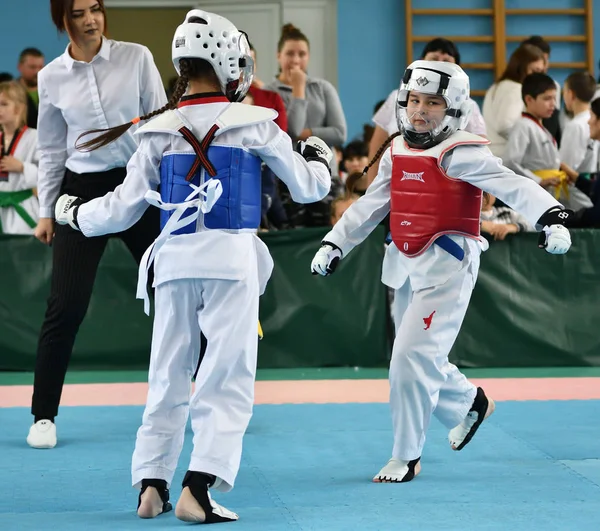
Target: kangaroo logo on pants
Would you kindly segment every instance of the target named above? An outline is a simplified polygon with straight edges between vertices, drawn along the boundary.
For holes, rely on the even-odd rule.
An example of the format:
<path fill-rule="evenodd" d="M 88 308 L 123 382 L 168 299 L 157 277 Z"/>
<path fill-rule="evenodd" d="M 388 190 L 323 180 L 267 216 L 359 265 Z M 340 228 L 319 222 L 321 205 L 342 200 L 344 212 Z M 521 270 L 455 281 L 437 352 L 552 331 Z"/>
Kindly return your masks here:
<path fill-rule="evenodd" d="M 430 328 L 434 314 L 437 312 L 435 311 L 433 311 L 428 317 L 424 318 L 423 319 L 425 326 L 424 330 L 428 330 Z"/>

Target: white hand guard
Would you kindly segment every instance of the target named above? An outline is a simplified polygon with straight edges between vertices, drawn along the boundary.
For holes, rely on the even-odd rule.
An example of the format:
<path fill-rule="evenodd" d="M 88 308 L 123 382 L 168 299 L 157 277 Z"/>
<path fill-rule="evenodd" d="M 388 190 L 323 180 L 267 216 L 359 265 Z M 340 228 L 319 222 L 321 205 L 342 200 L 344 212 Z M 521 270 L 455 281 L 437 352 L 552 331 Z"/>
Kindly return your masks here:
<path fill-rule="evenodd" d="M 544 247 L 547 252 L 551 254 L 565 254 L 569 249 L 571 245 L 571 237 L 568 229 L 562 225 L 552 225 L 544 227 L 543 231 L 546 237 Z"/>
<path fill-rule="evenodd" d="M 323 242 L 321 247 L 317 252 L 311 263 L 311 274 L 319 274 L 323 276 L 327 276 L 335 271 L 339 261 L 342 257 L 342 251 L 336 246 L 327 242 Z"/>
<path fill-rule="evenodd" d="M 542 227 L 538 243 L 539 247 L 544 249 L 551 254 L 565 254 L 569 249 L 571 245 L 571 240 L 569 231 L 565 226 L 574 212 L 557 206 L 550 209 L 543 214 L 538 221 L 537 224 Z"/>
<path fill-rule="evenodd" d="M 319 138 L 314 136 L 310 136 L 304 141 L 299 141 L 297 148 L 299 153 L 308 161 L 317 160 L 326 165 L 328 169 L 330 169 L 330 165 L 333 159 L 333 153 L 324 141 Z"/>
<path fill-rule="evenodd" d="M 80 230 L 77 223 L 76 214 L 77 207 L 84 202 L 81 198 L 64 194 L 58 198 L 55 208 L 55 215 L 56 223 L 63 225 L 69 224 L 74 229 L 78 231 Z"/>

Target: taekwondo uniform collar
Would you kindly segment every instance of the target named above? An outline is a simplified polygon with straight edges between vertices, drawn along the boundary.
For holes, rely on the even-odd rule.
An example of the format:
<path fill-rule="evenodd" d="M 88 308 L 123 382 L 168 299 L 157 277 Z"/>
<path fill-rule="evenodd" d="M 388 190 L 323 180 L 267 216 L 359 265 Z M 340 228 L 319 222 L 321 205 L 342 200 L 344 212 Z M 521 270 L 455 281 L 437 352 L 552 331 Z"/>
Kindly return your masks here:
<path fill-rule="evenodd" d="M 209 93 L 193 94 L 182 97 L 178 104 L 178 108 L 191 105 L 203 104 L 212 103 L 231 103 L 222 92 L 211 92 Z"/>
<path fill-rule="evenodd" d="M 63 55 L 63 61 L 66 67 L 69 72 L 71 71 L 75 63 L 90 64 L 97 60 L 98 56 L 107 61 L 110 59 L 110 41 L 106 37 L 102 36 L 102 44 L 99 51 L 89 63 L 82 61 L 75 60 L 70 54 L 69 49 L 71 45 L 70 42 L 67 46 L 65 51 Z"/>
<path fill-rule="evenodd" d="M 522 112 L 522 117 L 523 117 L 527 118 L 537 123 L 538 125 L 542 125 L 542 121 L 536 117 L 531 114 L 527 112 Z"/>

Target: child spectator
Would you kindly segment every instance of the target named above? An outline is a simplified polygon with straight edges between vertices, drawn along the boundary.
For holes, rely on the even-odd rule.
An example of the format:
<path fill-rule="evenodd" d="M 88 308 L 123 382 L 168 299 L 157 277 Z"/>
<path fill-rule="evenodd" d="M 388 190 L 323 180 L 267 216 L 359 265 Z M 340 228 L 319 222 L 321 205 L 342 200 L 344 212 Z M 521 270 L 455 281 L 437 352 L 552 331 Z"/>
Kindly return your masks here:
<path fill-rule="evenodd" d="M 552 115 L 556 105 L 556 86 L 551 77 L 541 73 L 534 73 L 525 77 L 522 84 L 522 98 L 526 109 L 510 131 L 506 148 L 503 158 L 505 165 L 517 173 L 532 179 L 560 199 L 565 207 L 574 209 L 591 206 L 591 202 L 587 196 L 573 186 L 569 187 L 566 173 L 561 170 L 561 161 L 555 139 L 543 125 L 542 120 Z"/>
<path fill-rule="evenodd" d="M 504 240 L 508 234 L 513 234 L 519 232 L 534 232 L 535 230 L 527 221 L 524 217 L 505 205 L 499 206 L 495 206 L 496 197 L 488 193 L 484 193 L 482 201 L 481 220 L 481 232 L 489 234 L 496 240 Z"/>
<path fill-rule="evenodd" d="M 16 81 L 0 83 L 0 233 L 13 234 L 33 234 L 39 218 L 39 203 L 36 195 L 38 168 L 37 131 L 27 127 L 27 96 L 23 87 Z"/>
<path fill-rule="evenodd" d="M 563 92 L 566 109 L 573 113 L 573 119 L 565 125 L 564 133 L 559 152 L 561 162 L 579 173 L 590 173 L 597 170 L 598 142 L 591 139 L 589 124 L 591 115 L 590 110 L 591 102 L 595 93 L 596 87 L 595 79 L 588 72 L 577 72 L 569 75 L 565 82 Z"/>

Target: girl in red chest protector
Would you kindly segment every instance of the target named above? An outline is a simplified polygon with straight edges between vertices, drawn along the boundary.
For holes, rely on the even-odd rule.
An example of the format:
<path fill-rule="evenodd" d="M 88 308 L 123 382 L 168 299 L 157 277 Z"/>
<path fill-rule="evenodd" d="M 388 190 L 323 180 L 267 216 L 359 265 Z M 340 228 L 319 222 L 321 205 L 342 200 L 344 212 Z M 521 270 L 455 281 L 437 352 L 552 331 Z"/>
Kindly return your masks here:
<path fill-rule="evenodd" d="M 389 373 L 394 442 L 391 459 L 372 480 L 376 482 L 408 482 L 421 472 L 420 460 L 431 416 L 435 415 L 449 430 L 449 442 L 452 450 L 460 450 L 468 444 L 481 424 L 494 411 L 494 403 L 481 388 L 476 388 L 447 358 L 461 327 L 478 273 L 480 253 L 487 248 L 487 242 L 478 234 L 482 191 L 491 193 L 522 214 L 540 231 L 539 246 L 552 254 L 565 254 L 571 245 L 570 234 L 564 225 L 572 212 L 564 209 L 553 197 L 532 181 L 509 170 L 486 148 L 487 140 L 463 130 L 469 118 L 469 78 L 457 64 L 432 61 L 415 61 L 405 72 L 398 95 L 397 116 L 400 131 L 386 140 L 375 159 L 385 150 L 378 174 L 364 196 L 351 206 L 324 239 L 311 264 L 312 273 L 326 276 L 333 273 L 339 261 L 368 236 L 387 214 L 391 213 L 391 240 L 383 264 L 382 281 L 395 290 L 394 311 L 396 333 Z"/>

